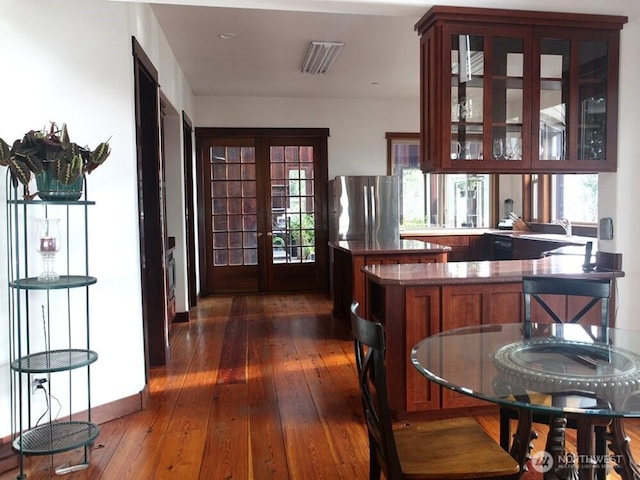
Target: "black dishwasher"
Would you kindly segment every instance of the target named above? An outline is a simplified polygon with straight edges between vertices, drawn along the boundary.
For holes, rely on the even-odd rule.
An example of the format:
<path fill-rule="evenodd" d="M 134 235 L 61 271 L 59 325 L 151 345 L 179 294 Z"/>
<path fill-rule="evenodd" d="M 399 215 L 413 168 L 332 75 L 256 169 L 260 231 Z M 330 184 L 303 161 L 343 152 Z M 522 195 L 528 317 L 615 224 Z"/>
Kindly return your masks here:
<path fill-rule="evenodd" d="M 492 242 L 493 260 L 509 260 L 513 259 L 513 239 L 509 237 L 503 236 L 494 236 Z"/>

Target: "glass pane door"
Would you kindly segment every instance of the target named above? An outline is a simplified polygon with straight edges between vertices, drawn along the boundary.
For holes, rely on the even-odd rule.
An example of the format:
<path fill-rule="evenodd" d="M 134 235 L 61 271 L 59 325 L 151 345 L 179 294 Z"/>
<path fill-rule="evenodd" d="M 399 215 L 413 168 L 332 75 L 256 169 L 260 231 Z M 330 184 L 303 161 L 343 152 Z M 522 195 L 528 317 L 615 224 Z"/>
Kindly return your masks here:
<path fill-rule="evenodd" d="M 570 86 L 570 61 L 571 41 L 563 39 L 542 38 L 540 46 L 540 99 L 539 154 L 540 161 L 557 161 L 564 160 L 567 156 L 567 126 L 569 122 L 569 111 L 568 107 Z"/>
<path fill-rule="evenodd" d="M 606 152 L 607 83 L 608 73 L 608 43 L 599 41 L 581 41 L 578 47 L 579 69 L 579 110 L 580 116 L 578 130 L 578 160 L 606 160 Z"/>
<path fill-rule="evenodd" d="M 257 233 L 256 165 L 255 147 L 214 146 L 211 153 L 211 186 L 213 249 L 213 266 L 229 266 L 258 265 Z"/>
<path fill-rule="evenodd" d="M 480 169 L 487 168 L 487 163 L 492 163 L 498 168 L 521 168 L 517 163 L 509 164 L 505 162 L 523 162 L 523 153 L 530 142 L 531 134 L 527 131 L 528 123 L 523 119 L 531 101 L 527 96 L 531 86 L 526 67 L 528 61 L 531 35 L 529 31 L 523 32 L 513 28 L 479 29 L 465 32 L 455 31 L 451 33 L 451 117 L 451 140 L 450 163 L 453 167 L 457 161 L 483 161 L 478 164 Z M 469 172 L 470 165 L 463 167 Z"/>
<path fill-rule="evenodd" d="M 524 74 L 524 38 L 494 37 L 492 41 L 491 110 L 492 111 L 491 152 L 493 160 L 522 161 L 523 142 Z"/>
<path fill-rule="evenodd" d="M 272 259 L 273 263 L 286 263 L 290 264 L 310 262 L 315 262 L 315 231 L 313 146 L 271 146 L 270 151 L 271 193 L 271 213 Z"/>
<path fill-rule="evenodd" d="M 267 233 L 267 240 L 270 240 L 266 278 L 266 288 L 270 291 L 281 291 L 319 288 L 322 284 L 322 264 L 318 257 L 319 247 L 318 238 L 318 225 L 319 193 L 317 188 L 319 163 L 317 158 L 320 152 L 318 138 L 300 138 L 270 139 L 268 148 L 270 180 L 268 223 L 271 229 Z"/>
<path fill-rule="evenodd" d="M 451 38 L 452 45 L 451 50 L 451 160 L 481 160 L 483 156 L 483 126 L 484 78 L 484 37 L 480 35 L 466 35 L 454 34 Z"/>

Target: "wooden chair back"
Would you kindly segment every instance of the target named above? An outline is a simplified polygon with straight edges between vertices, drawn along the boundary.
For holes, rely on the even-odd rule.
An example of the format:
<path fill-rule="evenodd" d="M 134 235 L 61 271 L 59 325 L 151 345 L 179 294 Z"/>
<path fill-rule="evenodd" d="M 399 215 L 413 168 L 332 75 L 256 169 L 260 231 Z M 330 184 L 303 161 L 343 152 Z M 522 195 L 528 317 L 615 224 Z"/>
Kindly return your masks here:
<path fill-rule="evenodd" d="M 385 358 L 385 340 L 383 327 L 380 323 L 369 321 L 358 315 L 358 302 L 353 302 L 350 309 L 352 332 L 354 337 L 355 353 L 359 385 L 369 440 L 370 456 L 371 460 L 370 467 L 372 472 L 378 468 L 374 461 L 375 457 L 386 478 L 402 478 L 402 472 L 393 434 L 391 413 L 388 405 Z"/>
<path fill-rule="evenodd" d="M 524 276 L 523 281 L 524 308 L 525 338 L 531 335 L 532 311 L 532 300 L 539 304 L 555 323 L 580 323 L 591 310 L 600 302 L 601 304 L 598 326 L 602 327 L 604 333 L 609 325 L 612 279 L 577 279 L 557 277 Z M 543 295 L 553 295 L 587 297 L 589 301 L 575 314 L 570 316 L 553 308 Z"/>
<path fill-rule="evenodd" d="M 531 315 L 532 299 L 538 303 L 555 323 L 587 323 L 581 322 L 599 301 L 601 305 L 598 326 L 600 327 L 598 339 L 588 332 L 595 341 L 608 342 L 608 330 L 610 315 L 610 302 L 613 281 L 609 279 L 575 279 L 556 277 L 541 277 L 529 276 L 523 278 L 523 291 L 525 299 L 525 306 L 524 333 L 526 338 L 531 336 L 532 313 Z M 587 302 L 576 314 L 569 316 L 567 307 L 567 315 L 560 316 L 541 295 L 555 295 L 584 297 L 589 298 Z M 596 454 L 606 456 L 605 428 L 601 426 L 594 426 Z M 508 430 L 508 422 L 507 417 L 511 415 L 502 407 L 501 412 L 501 444 L 506 445 L 508 434 L 502 430 Z M 542 414 L 534 417 L 535 421 L 549 424 L 550 416 Z M 561 395 L 554 395 L 552 400 L 556 405 L 567 400 Z M 606 477 L 606 468 L 599 468 L 596 473 L 598 479 Z M 567 428 L 577 428 L 577 423 L 572 419 L 568 419 Z"/>

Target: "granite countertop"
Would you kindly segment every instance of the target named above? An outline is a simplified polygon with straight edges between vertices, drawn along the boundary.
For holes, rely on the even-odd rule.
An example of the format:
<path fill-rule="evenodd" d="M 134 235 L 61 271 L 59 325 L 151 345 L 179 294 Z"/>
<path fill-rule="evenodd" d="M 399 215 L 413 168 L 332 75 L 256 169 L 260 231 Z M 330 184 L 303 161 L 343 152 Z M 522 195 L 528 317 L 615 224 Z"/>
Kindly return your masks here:
<path fill-rule="evenodd" d="M 451 247 L 440 245 L 419 240 L 412 240 L 401 239 L 390 244 L 386 243 L 381 244 L 362 241 L 337 241 L 329 242 L 329 246 L 352 254 L 386 254 L 409 253 L 445 253 L 451 251 Z"/>
<path fill-rule="evenodd" d="M 362 268 L 364 274 L 379 284 L 408 286 L 415 285 L 429 285 L 520 282 L 524 275 L 544 275 L 561 276 L 571 278 L 602 278 L 623 277 L 625 272 L 619 271 L 600 270 L 587 272 L 583 272 L 582 267 L 583 260 L 580 256 L 564 255 L 558 255 L 532 260 L 515 260 L 418 264 L 388 265 L 370 265 Z"/>
<path fill-rule="evenodd" d="M 570 236 L 562 234 L 547 233 L 543 233 L 527 231 L 512 231 L 499 230 L 490 232 L 493 235 L 503 236 L 513 238 L 521 238 L 529 240 L 537 240 L 572 245 L 583 246 L 590 241 L 596 243 L 598 239 L 591 237 L 572 235 Z"/>
<path fill-rule="evenodd" d="M 411 230 L 403 230 L 399 233 L 401 237 L 414 236 L 445 236 L 468 235 L 482 235 L 486 233 L 491 233 L 504 232 L 498 229 L 480 228 L 462 228 L 432 227 L 428 228 Z"/>
<path fill-rule="evenodd" d="M 597 238 L 574 235 L 568 236 L 563 234 L 528 231 L 491 229 L 467 228 L 429 228 L 418 230 L 405 230 L 401 232 L 401 237 L 416 236 L 422 236 L 426 237 L 433 236 L 479 235 L 489 234 L 513 238 L 520 238 L 532 240 L 537 240 L 575 245 L 585 245 L 589 241 L 596 242 Z"/>

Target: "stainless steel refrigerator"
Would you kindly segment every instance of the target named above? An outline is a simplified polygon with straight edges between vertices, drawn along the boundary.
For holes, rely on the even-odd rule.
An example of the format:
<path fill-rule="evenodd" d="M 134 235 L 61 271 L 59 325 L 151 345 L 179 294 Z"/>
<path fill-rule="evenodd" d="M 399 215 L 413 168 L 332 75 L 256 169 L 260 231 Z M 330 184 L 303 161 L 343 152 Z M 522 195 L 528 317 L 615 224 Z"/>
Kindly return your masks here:
<path fill-rule="evenodd" d="M 331 241 L 346 240 L 362 240 L 369 244 L 382 245 L 391 245 L 400 241 L 399 215 L 399 178 L 395 176 L 338 176 L 329 182 L 329 235 Z"/>

